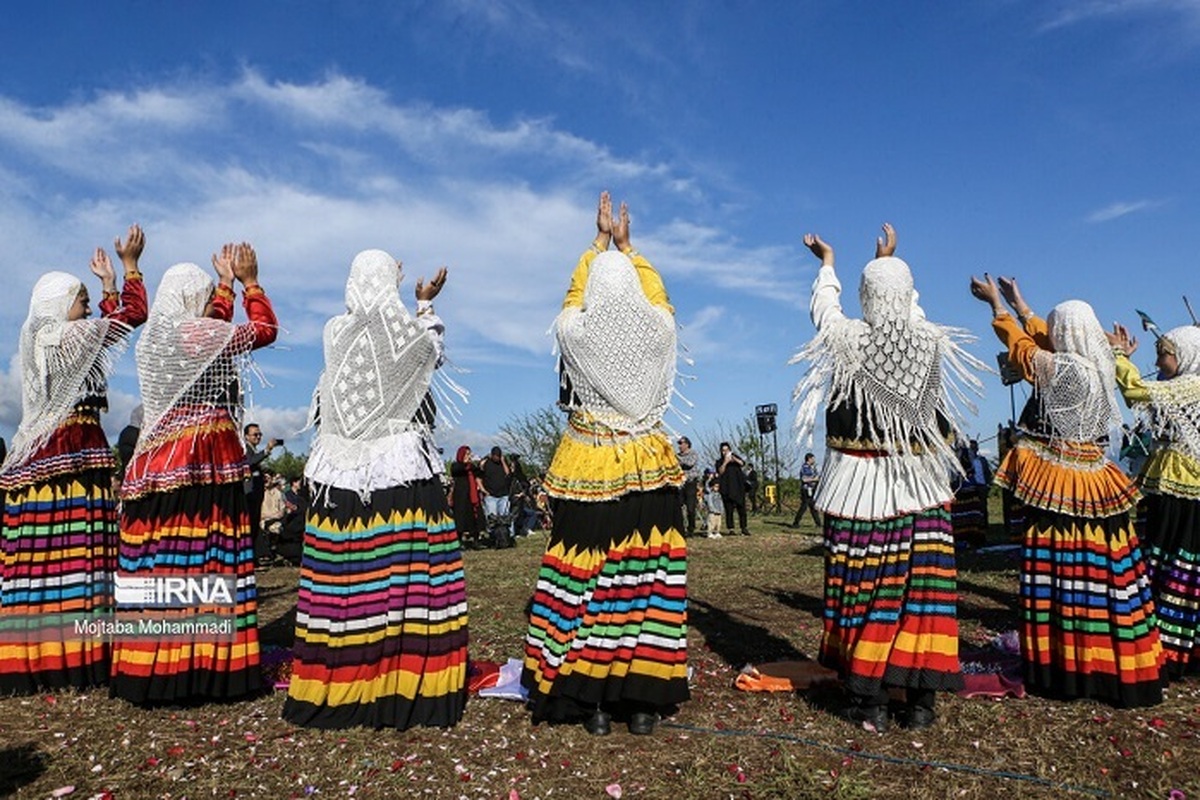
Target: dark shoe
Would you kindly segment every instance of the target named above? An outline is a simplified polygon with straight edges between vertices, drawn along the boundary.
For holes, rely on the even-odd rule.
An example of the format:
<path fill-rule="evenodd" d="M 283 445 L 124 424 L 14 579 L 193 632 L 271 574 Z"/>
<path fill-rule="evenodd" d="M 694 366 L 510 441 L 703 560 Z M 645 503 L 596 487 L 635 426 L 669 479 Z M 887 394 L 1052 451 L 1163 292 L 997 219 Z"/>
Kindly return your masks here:
<path fill-rule="evenodd" d="M 936 715 L 933 709 L 920 705 L 915 705 L 908 708 L 905 727 L 909 730 L 922 730 L 932 727 L 936 719 Z"/>
<path fill-rule="evenodd" d="M 841 711 L 842 718 L 858 726 L 880 733 L 887 732 L 889 725 L 889 721 L 886 705 L 867 705 L 851 704 Z"/>
<path fill-rule="evenodd" d="M 750 536 L 750 533 L 748 529 L 742 529 L 741 531 L 741 535 L 746 536 Z"/>
<path fill-rule="evenodd" d="M 597 709 L 592 716 L 585 720 L 583 724 L 584 729 L 590 734 L 596 736 L 604 736 L 611 733 L 611 714 Z"/>
<path fill-rule="evenodd" d="M 637 735 L 648 735 L 652 734 L 658 719 L 657 714 L 642 712 L 636 712 L 631 715 L 628 723 L 628 727 L 630 734 Z"/>

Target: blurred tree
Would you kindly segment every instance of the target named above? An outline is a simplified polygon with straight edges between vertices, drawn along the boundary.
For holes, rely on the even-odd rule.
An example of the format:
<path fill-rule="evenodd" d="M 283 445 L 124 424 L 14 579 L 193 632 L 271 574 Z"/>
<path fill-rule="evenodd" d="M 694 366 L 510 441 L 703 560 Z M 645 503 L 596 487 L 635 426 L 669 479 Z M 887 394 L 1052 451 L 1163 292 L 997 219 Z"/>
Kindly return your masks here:
<path fill-rule="evenodd" d="M 531 475 L 545 471 L 549 465 L 566 426 L 566 414 L 553 406 L 549 406 L 530 411 L 513 414 L 499 429 L 500 438 L 508 451 L 522 455 L 526 474 Z"/>
<path fill-rule="evenodd" d="M 289 480 L 302 477 L 308 456 L 298 456 L 285 449 L 280 454 L 269 459 L 264 465 L 267 468 Z"/>

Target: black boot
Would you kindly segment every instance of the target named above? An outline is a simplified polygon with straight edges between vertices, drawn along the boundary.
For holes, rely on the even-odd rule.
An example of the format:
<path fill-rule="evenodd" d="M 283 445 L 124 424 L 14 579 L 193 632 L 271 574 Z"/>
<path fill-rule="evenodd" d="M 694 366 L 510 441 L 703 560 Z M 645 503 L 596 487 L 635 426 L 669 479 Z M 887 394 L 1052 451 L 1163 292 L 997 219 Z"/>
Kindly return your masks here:
<path fill-rule="evenodd" d="M 843 718 L 859 726 L 873 730 L 878 733 L 885 733 L 889 727 L 888 708 L 888 692 L 882 688 L 873 695 L 850 694 L 848 705 L 840 712 Z"/>
<path fill-rule="evenodd" d="M 924 690 L 908 689 L 907 694 L 906 721 L 905 727 L 910 730 L 919 730 L 926 729 L 932 726 L 937 718 L 934 710 L 936 694 L 933 690 Z"/>
<path fill-rule="evenodd" d="M 588 733 L 595 736 L 604 736 L 611 733 L 611 714 L 608 713 L 597 707 L 592 715 L 583 721 L 583 726 Z"/>

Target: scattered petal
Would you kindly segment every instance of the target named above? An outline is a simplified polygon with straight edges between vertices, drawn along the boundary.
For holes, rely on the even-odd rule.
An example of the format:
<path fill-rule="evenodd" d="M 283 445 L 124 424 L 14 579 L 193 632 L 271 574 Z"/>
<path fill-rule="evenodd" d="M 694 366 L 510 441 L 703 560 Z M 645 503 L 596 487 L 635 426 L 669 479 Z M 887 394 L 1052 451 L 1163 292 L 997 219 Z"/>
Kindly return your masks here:
<path fill-rule="evenodd" d="M 623 791 L 621 785 L 618 783 L 613 783 L 606 786 L 605 789 L 607 795 L 615 800 L 619 800 L 623 795 Z"/>
<path fill-rule="evenodd" d="M 53 790 L 51 797 L 54 798 L 59 798 L 67 796 L 75 792 L 75 785 L 66 785 Z"/>

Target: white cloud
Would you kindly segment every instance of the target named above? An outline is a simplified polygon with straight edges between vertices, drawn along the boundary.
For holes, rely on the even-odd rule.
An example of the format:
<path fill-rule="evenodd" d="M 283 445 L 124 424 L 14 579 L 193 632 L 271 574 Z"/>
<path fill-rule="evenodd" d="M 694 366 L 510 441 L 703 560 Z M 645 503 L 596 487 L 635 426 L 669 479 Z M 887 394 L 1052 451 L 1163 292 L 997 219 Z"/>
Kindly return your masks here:
<path fill-rule="evenodd" d="M 1116 202 L 1087 214 L 1086 221 L 1094 224 L 1108 222 L 1131 214 L 1153 209 L 1162 205 L 1162 201 L 1141 200 L 1132 202 Z"/>
<path fill-rule="evenodd" d="M 594 234 L 595 191 L 615 179 L 637 193 L 634 239 L 663 272 L 674 295 L 691 287 L 708 292 L 711 288 L 786 303 L 801 301 L 786 248 L 748 248 L 708 222 L 699 179 L 666 164 L 614 155 L 605 145 L 556 127 L 549 119 L 516 119 L 499 125 L 478 110 L 403 103 L 363 81 L 334 74 L 308 84 L 272 81 L 250 69 L 228 84 L 150 86 L 37 109 L 0 97 L 0 188 L 0 229 L 8 231 L 6 273 L 15 296 L 25 296 L 37 275 L 49 268 L 65 268 L 85 276 L 88 254 L 138 220 L 148 232 L 142 266 L 153 291 L 165 266 L 185 260 L 208 266 L 210 256 L 224 241 L 250 240 L 258 249 L 262 280 L 285 328 L 275 348 L 257 355 L 271 381 L 290 386 L 286 395 L 271 389 L 256 390 L 271 423 L 292 432 L 304 424 L 298 387 L 312 387 L 319 369 L 324 320 L 342 310 L 345 275 L 356 251 L 381 247 L 405 262 L 407 300 L 417 277 L 449 265 L 450 279 L 436 306 L 450 329 L 451 356 L 460 364 L 548 365 L 549 329 L 577 258 Z M 25 303 L 0 304 L 0 339 L 13 352 Z M 19 392 L 0 400 L 0 428 L 19 422 Z M 129 411 L 114 401 L 113 424 L 119 431 Z M 136 393 L 136 380 L 127 375 L 113 390 Z M 708 322 L 703 311 L 692 318 L 702 333 Z M 0 380 L 6 387 L 16 374 L 10 370 Z M 131 373 L 132 353 L 121 366 Z"/>
<path fill-rule="evenodd" d="M 1200 24 L 1200 0 L 1067 0 L 1051 5 L 1050 15 L 1038 28 L 1039 34 L 1092 21 L 1121 17 L 1159 15 L 1175 17 L 1194 32 Z"/>

